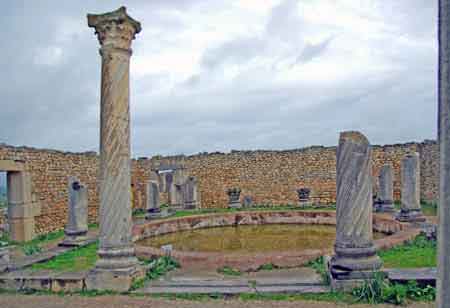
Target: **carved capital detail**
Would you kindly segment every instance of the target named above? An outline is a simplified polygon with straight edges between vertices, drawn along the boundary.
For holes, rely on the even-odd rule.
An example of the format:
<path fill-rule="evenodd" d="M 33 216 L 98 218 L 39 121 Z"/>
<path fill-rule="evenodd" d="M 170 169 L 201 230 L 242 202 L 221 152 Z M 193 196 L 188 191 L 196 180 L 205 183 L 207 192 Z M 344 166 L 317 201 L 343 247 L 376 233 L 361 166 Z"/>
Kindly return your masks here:
<path fill-rule="evenodd" d="M 135 37 L 135 35 L 141 31 L 141 27 L 140 23 L 129 16 L 126 11 L 126 7 L 122 7 L 114 11 L 108 13 L 96 15 L 96 14 L 87 14 L 88 26 L 95 28 L 95 34 L 97 34 L 98 39 L 103 51 L 110 50 L 119 50 L 131 52 L 131 42 Z"/>

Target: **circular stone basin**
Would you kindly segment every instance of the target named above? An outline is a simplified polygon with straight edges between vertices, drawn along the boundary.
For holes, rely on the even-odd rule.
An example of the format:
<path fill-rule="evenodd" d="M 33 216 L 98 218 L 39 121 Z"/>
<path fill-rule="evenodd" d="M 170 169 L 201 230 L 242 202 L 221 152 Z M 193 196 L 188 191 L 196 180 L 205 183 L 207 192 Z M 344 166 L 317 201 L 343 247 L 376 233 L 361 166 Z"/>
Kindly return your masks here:
<path fill-rule="evenodd" d="M 136 244 L 140 245 L 161 248 L 161 246 L 171 244 L 175 250 L 182 251 L 223 252 L 223 253 L 246 252 L 255 253 L 268 252 L 295 251 L 307 249 L 320 249 L 332 247 L 335 237 L 335 227 L 328 225 L 296 225 L 274 224 L 272 225 L 263 225 L 257 226 L 247 225 L 219 227 L 177 232 L 141 240 Z"/>
<path fill-rule="evenodd" d="M 275 224 L 270 225 L 260 225 L 258 226 L 246 225 L 219 227 L 177 232 L 144 239 L 137 242 L 138 245 L 159 248 L 165 245 L 172 245 L 173 249 L 180 251 L 193 252 L 197 251 L 206 252 L 241 253 L 259 253 L 289 251 L 298 251 L 308 249 L 322 249 L 331 248 L 335 240 L 335 226 L 325 225 L 307 225 L 301 224 L 297 225 Z M 381 233 L 375 232 L 373 237 L 378 238 L 385 236 Z"/>

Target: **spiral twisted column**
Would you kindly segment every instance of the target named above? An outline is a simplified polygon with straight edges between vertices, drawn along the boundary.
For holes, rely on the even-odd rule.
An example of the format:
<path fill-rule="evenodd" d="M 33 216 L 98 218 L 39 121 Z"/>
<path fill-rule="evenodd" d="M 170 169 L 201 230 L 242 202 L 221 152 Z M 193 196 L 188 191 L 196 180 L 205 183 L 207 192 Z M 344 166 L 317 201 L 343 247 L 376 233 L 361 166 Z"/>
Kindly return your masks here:
<path fill-rule="evenodd" d="M 94 28 L 101 46 L 100 51 L 102 59 L 101 82 L 100 165 L 99 177 L 100 195 L 100 228 L 98 258 L 96 265 L 96 270 L 113 270 L 117 272 L 128 272 L 133 270 L 137 263 L 134 253 L 131 230 L 132 226 L 131 206 L 130 159 L 130 125 L 129 102 L 129 73 L 130 57 L 132 53 L 131 43 L 135 36 L 141 29 L 140 23 L 128 16 L 124 6 L 115 11 L 99 15 L 88 14 L 88 26 Z"/>
<path fill-rule="evenodd" d="M 362 133 L 350 131 L 341 133 L 337 153 L 337 182 L 336 228 L 335 254 L 331 260 L 331 273 L 336 279 L 359 278 L 365 278 L 357 272 L 366 271 L 372 271 L 381 267 L 381 260 L 377 257 L 373 242 L 372 219 L 372 190 L 371 167 L 371 148 L 367 139 Z"/>

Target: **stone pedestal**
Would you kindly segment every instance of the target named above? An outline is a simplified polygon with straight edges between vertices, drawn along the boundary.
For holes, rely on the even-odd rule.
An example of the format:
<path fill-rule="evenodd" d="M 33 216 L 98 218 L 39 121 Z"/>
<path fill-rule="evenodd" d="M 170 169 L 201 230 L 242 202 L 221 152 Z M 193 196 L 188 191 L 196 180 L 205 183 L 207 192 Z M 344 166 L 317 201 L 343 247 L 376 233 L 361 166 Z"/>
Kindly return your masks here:
<path fill-rule="evenodd" d="M 247 195 L 243 197 L 242 207 L 243 206 L 245 208 L 251 208 L 253 205 L 254 204 L 253 199 L 251 196 Z"/>
<path fill-rule="evenodd" d="M 169 188 L 169 204 L 171 209 L 175 209 L 179 210 L 183 209 L 183 202 L 184 188 L 182 183 L 177 183 L 173 182 Z"/>
<path fill-rule="evenodd" d="M 241 190 L 238 188 L 232 188 L 227 190 L 227 195 L 228 193 L 229 200 L 228 204 L 229 208 L 242 208 L 242 205 L 240 201 L 240 196 Z"/>
<path fill-rule="evenodd" d="M 439 29 L 438 33 L 439 37 L 439 60 L 438 93 L 439 105 L 438 109 L 439 113 L 438 118 L 438 138 L 440 149 L 440 182 L 439 205 L 438 248 L 438 266 L 437 291 L 436 304 L 437 308 L 450 308 L 450 73 L 450 48 L 449 44 L 450 32 L 450 0 L 439 0 L 439 12 L 438 25 Z"/>
<path fill-rule="evenodd" d="M 88 224 L 88 195 L 87 188 L 83 185 L 80 182 L 76 177 L 69 177 L 68 184 L 69 197 L 68 220 L 65 230 L 65 237 L 60 246 L 79 246 L 85 244 L 87 240 Z"/>
<path fill-rule="evenodd" d="M 377 199 L 375 202 L 375 212 L 394 212 L 395 210 L 393 202 L 393 171 L 391 165 L 386 164 L 381 168 L 379 176 L 379 194 Z"/>
<path fill-rule="evenodd" d="M 332 279 L 332 286 L 336 289 L 346 289 L 350 285 L 356 285 L 367 279 L 372 277 L 372 273 L 380 268 L 382 264 L 378 256 L 373 242 L 372 219 L 372 201 L 371 150 L 370 145 L 365 136 L 358 132 L 343 132 L 340 136 L 339 145 L 337 151 L 337 177 L 336 188 L 337 192 L 336 217 L 336 240 L 334 248 L 335 254 L 330 261 L 329 269 Z"/>
<path fill-rule="evenodd" d="M 129 103 L 129 68 L 131 52 L 131 43 L 135 36 L 141 29 L 140 23 L 128 16 L 124 6 L 115 11 L 99 15 L 88 14 L 88 26 L 94 28 L 101 46 L 100 53 L 102 57 L 100 135 L 100 157 L 99 190 L 100 207 L 99 211 L 100 227 L 98 257 L 94 270 L 88 275 L 87 284 L 89 289 L 104 289 L 121 291 L 129 289 L 138 262 L 135 256 L 131 230 L 132 226 L 130 159 L 130 126 Z"/>
<path fill-rule="evenodd" d="M 159 193 L 159 187 L 158 182 L 154 181 L 150 181 L 146 186 L 146 197 L 147 195 L 146 204 L 146 209 L 147 213 L 146 215 L 146 219 L 160 218 L 161 216 L 160 202 Z"/>
<path fill-rule="evenodd" d="M 422 222 L 426 220 L 422 213 L 420 202 L 420 162 L 418 153 L 412 153 L 414 154 L 409 154 L 404 157 L 401 162 L 401 180 L 402 184 L 401 193 L 401 209 L 397 216 L 397 220 L 404 222 Z"/>
<path fill-rule="evenodd" d="M 197 178 L 192 176 L 189 176 L 184 185 L 183 203 L 183 207 L 186 209 L 193 209 L 198 208 L 199 204 L 198 183 Z"/>

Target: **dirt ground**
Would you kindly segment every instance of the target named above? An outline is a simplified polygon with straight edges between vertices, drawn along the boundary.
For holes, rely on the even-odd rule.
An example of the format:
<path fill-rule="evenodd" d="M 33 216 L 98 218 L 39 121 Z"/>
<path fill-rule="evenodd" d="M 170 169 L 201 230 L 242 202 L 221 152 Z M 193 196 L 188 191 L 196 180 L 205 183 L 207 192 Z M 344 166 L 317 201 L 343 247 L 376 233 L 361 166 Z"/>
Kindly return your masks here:
<path fill-rule="evenodd" d="M 361 308 L 364 307 L 375 307 L 371 305 L 355 305 L 337 304 L 324 302 L 302 301 L 286 302 L 288 301 L 250 301 L 228 300 L 217 300 L 195 301 L 158 299 L 147 297 L 113 296 L 83 297 L 75 296 L 17 295 L 0 294 L 0 308 L 24 308 L 28 307 L 33 308 L 100 308 L 104 307 L 113 308 L 158 308 L 163 307 L 194 308 L 198 307 L 207 308 L 219 308 L 223 307 L 236 308 L 292 308 L 320 308 L 343 307 Z M 429 308 L 434 307 L 434 303 L 415 303 L 407 307 L 420 308 Z M 397 307 L 386 305 L 376 305 L 380 308 Z"/>

